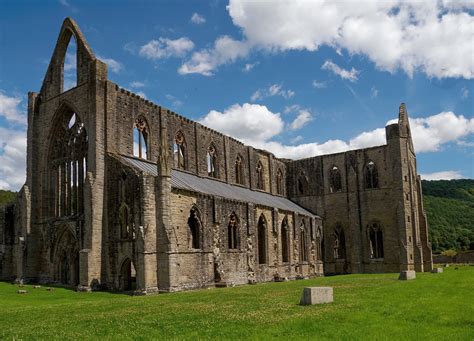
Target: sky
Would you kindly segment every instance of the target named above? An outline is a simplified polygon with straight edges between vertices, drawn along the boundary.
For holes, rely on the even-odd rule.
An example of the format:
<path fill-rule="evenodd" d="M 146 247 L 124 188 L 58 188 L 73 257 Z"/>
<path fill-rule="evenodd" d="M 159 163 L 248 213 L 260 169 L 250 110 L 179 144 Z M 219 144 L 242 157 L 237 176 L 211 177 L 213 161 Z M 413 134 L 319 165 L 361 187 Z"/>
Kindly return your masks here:
<path fill-rule="evenodd" d="M 385 126 L 397 118 L 400 102 L 406 102 L 417 156 L 418 173 L 425 179 L 445 179 L 474 178 L 474 1 L 319 1 L 302 0 L 272 1 L 213 0 L 207 1 L 154 1 L 2 0 L 0 4 L 0 189 L 18 190 L 25 181 L 27 98 L 28 91 L 39 92 L 64 18 L 69 16 L 76 21 L 97 58 L 108 64 L 109 78 L 116 83 L 158 104 L 256 147 L 269 150 L 279 157 L 295 159 L 385 144 Z M 75 47 L 73 41 L 69 46 L 65 63 L 65 87 L 74 83 Z"/>

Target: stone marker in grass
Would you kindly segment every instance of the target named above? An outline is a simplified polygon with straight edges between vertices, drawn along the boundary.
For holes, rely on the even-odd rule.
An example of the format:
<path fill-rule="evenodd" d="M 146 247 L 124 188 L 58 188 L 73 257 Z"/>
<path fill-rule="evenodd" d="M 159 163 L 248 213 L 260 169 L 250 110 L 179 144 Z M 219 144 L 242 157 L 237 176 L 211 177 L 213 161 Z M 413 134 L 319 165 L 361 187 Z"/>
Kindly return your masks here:
<path fill-rule="evenodd" d="M 20 294 L 27 294 L 28 293 L 27 290 L 18 290 L 17 293 Z"/>
<path fill-rule="evenodd" d="M 411 280 L 416 278 L 416 272 L 413 270 L 405 270 L 400 272 L 399 280 Z"/>
<path fill-rule="evenodd" d="M 443 268 L 434 268 L 430 271 L 433 273 L 443 273 Z"/>
<path fill-rule="evenodd" d="M 300 302 L 301 305 L 311 305 L 329 303 L 333 302 L 333 287 L 305 287 Z"/>

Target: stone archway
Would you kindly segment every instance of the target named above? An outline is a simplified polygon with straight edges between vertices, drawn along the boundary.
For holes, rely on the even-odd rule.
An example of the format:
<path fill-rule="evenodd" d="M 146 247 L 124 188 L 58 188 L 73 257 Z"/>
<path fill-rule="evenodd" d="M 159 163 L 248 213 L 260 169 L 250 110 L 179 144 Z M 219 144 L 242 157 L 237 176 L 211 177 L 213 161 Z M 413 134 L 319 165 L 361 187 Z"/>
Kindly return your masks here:
<path fill-rule="evenodd" d="M 120 290 L 123 291 L 132 291 L 136 290 L 136 273 L 135 268 L 132 261 L 128 258 L 122 262 L 122 265 L 120 271 L 119 282 Z"/>
<path fill-rule="evenodd" d="M 79 283 L 79 253 L 77 240 L 69 228 L 64 228 L 64 231 L 56 244 L 54 262 L 54 279 L 57 283 L 69 286 L 77 286 Z"/>

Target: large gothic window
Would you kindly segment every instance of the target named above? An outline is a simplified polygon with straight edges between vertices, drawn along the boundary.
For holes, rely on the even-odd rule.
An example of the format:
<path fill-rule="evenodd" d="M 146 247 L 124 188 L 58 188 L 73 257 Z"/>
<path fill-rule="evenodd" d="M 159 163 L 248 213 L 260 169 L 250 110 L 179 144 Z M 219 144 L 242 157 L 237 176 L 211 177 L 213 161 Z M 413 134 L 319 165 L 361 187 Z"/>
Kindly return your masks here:
<path fill-rule="evenodd" d="M 208 149 L 207 154 L 207 164 L 208 176 L 216 178 L 218 178 L 217 159 L 217 152 L 214 146 L 214 145 L 211 144 Z"/>
<path fill-rule="evenodd" d="M 344 259 L 346 258 L 346 254 L 345 237 L 343 228 L 339 225 L 337 225 L 334 232 L 334 243 L 333 247 L 334 253 L 334 259 Z"/>
<path fill-rule="evenodd" d="M 285 263 L 289 262 L 289 229 L 287 219 L 285 218 L 282 223 L 281 226 L 281 246 L 282 258 L 282 262 Z"/>
<path fill-rule="evenodd" d="M 187 168 L 186 155 L 186 144 L 184 134 L 180 131 L 179 130 L 176 134 L 174 142 L 173 150 L 174 162 L 174 167 L 178 169 L 184 170 Z"/>
<path fill-rule="evenodd" d="M 235 163 L 235 179 L 237 184 L 245 185 L 244 184 L 244 174 L 243 176 L 244 170 L 242 157 L 239 155 L 238 154 Z"/>
<path fill-rule="evenodd" d="M 148 146 L 149 140 L 148 142 L 149 132 L 148 127 L 145 119 L 140 116 L 135 121 L 133 133 L 133 155 L 139 158 L 148 159 L 149 155 L 148 154 Z"/>
<path fill-rule="evenodd" d="M 307 240 L 306 237 L 306 228 L 303 220 L 300 226 L 300 260 L 303 262 L 307 262 L 308 260 Z"/>
<path fill-rule="evenodd" d="M 264 190 L 265 190 L 264 175 L 264 168 L 261 162 L 259 161 L 256 168 L 257 181 L 256 185 L 257 189 Z"/>
<path fill-rule="evenodd" d="M 262 214 L 259 219 L 257 227 L 258 249 L 258 264 L 266 264 L 267 262 L 267 240 L 266 242 L 267 236 L 266 238 L 267 225 L 265 217 Z"/>
<path fill-rule="evenodd" d="M 342 191 L 342 187 L 341 176 L 340 171 L 337 166 L 334 166 L 330 169 L 329 176 L 330 192 L 333 193 Z"/>
<path fill-rule="evenodd" d="M 298 194 L 300 195 L 304 195 L 307 193 L 308 187 L 308 181 L 304 173 L 301 173 L 299 177 L 298 176 L 297 184 Z"/>
<path fill-rule="evenodd" d="M 190 211 L 190 215 L 188 219 L 188 226 L 190 230 L 190 237 L 191 241 L 190 244 L 191 248 L 196 249 L 200 249 L 201 247 L 201 222 L 199 212 L 196 207 L 193 207 Z"/>
<path fill-rule="evenodd" d="M 88 138 L 84 125 L 77 114 L 67 109 L 64 114 L 59 117 L 52 134 L 49 155 L 49 168 L 51 185 L 50 188 L 50 216 L 57 217 L 71 216 L 82 214 L 84 210 L 84 183 L 87 167 L 87 160 Z"/>
<path fill-rule="evenodd" d="M 278 169 L 276 177 L 276 182 L 277 194 L 282 195 L 283 195 L 283 187 L 284 189 L 283 182 L 283 175 L 281 169 Z"/>
<path fill-rule="evenodd" d="M 378 188 L 378 173 L 377 168 L 374 162 L 372 161 L 371 161 L 366 165 L 365 170 L 365 187 L 369 189 Z"/>
<path fill-rule="evenodd" d="M 238 221 L 237 217 L 235 213 L 231 213 L 229 220 L 228 229 L 228 248 L 231 249 L 238 249 L 239 247 L 239 236 Z"/>
<path fill-rule="evenodd" d="M 374 223 L 368 227 L 369 240 L 370 250 L 370 258 L 373 259 L 380 259 L 384 258 L 383 237 L 383 232 L 381 228 L 378 224 Z"/>

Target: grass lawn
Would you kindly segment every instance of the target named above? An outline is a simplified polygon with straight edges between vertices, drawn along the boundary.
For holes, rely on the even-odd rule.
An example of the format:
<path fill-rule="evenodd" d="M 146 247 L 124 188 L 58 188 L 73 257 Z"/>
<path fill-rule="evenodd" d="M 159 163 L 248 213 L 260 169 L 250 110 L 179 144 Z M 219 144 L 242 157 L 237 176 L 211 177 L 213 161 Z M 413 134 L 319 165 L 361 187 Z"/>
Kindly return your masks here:
<path fill-rule="evenodd" d="M 152 338 L 171 339 L 267 339 L 271 338 L 290 339 L 373 339 L 474 340 L 474 267 L 445 268 L 442 274 L 418 273 L 415 281 L 398 281 L 398 274 L 349 275 L 229 288 L 191 291 L 143 297 L 135 297 L 104 292 L 84 293 L 58 288 L 51 292 L 26 286 L 27 295 L 17 295 L 18 286 L 7 283 L 0 283 L 0 339 L 95 339 L 99 338 L 118 339 L 148 339 Z M 334 303 L 316 306 L 301 306 L 297 304 L 304 286 L 334 286 Z"/>

